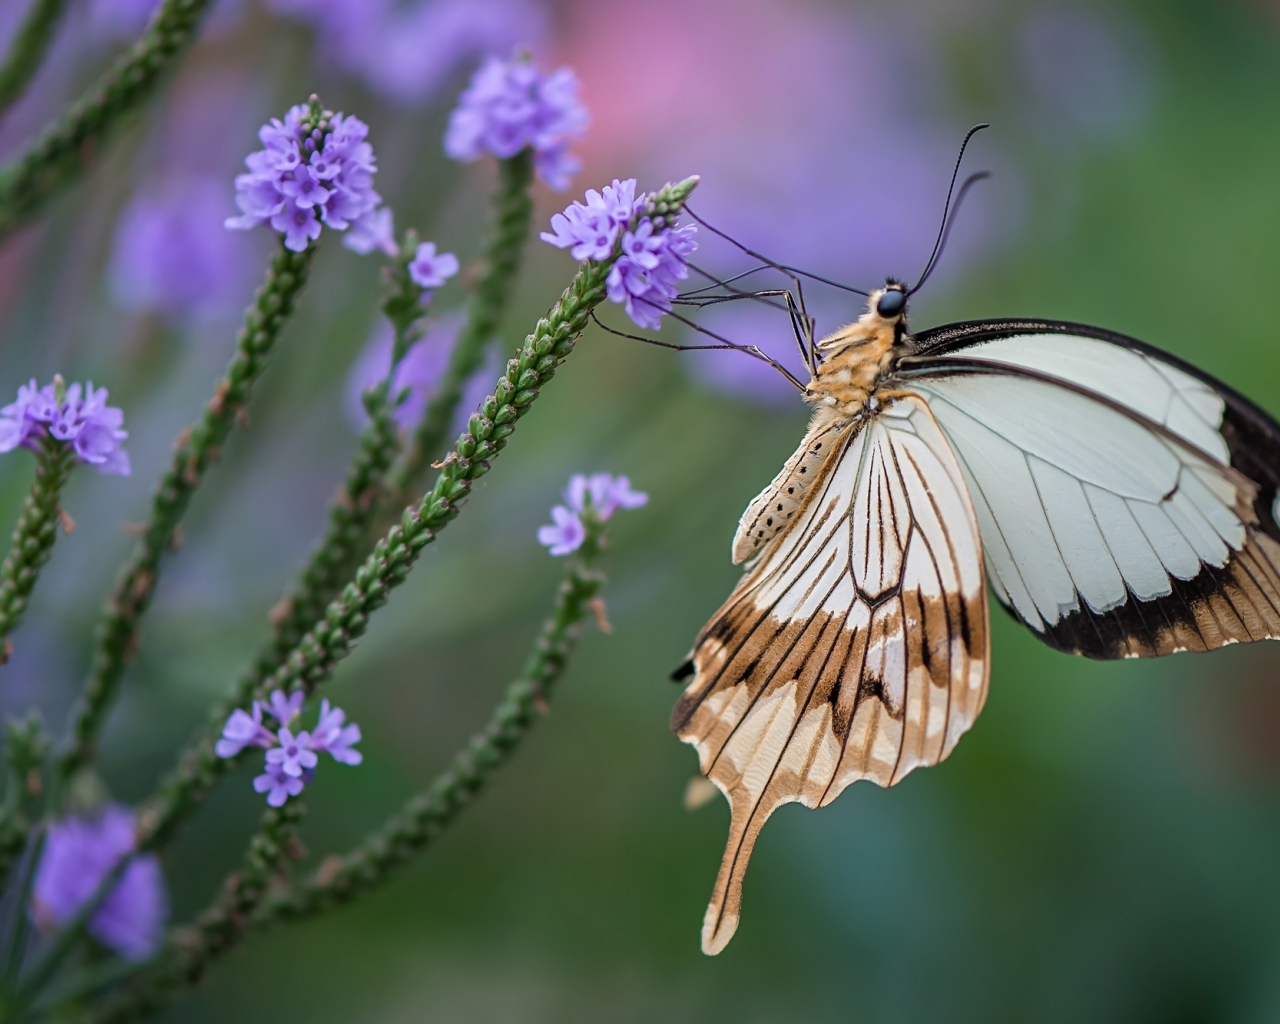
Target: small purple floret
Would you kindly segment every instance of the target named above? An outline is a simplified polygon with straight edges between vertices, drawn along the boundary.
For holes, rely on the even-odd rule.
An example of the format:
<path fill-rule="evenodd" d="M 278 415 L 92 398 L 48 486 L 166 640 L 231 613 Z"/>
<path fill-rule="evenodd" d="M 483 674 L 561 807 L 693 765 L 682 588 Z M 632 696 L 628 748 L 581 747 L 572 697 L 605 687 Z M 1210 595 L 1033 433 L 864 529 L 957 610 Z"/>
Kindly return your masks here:
<path fill-rule="evenodd" d="M 418 246 L 414 258 L 408 265 L 408 271 L 411 279 L 425 291 L 442 286 L 447 280 L 458 272 L 460 262 L 453 253 L 437 253 L 435 242 L 423 242 Z"/>
<path fill-rule="evenodd" d="M 305 692 L 298 690 L 286 696 L 280 689 L 270 692 L 266 709 L 276 720 L 281 727 L 288 726 L 300 712 L 305 701 Z"/>
<path fill-rule="evenodd" d="M 268 763 L 265 768 L 264 773 L 253 780 L 253 787 L 256 792 L 267 794 L 267 803 L 272 807 L 280 807 L 291 797 L 299 795 L 306 784 L 302 778 L 287 774 L 281 765 Z"/>
<path fill-rule="evenodd" d="M 649 495 L 631 489 L 629 478 L 625 476 L 613 476 L 605 472 L 589 476 L 576 474 L 570 480 L 565 492 L 566 502 L 571 510 L 581 513 L 591 506 L 601 520 L 606 520 L 618 509 L 631 509 L 641 507 L 647 503 Z"/>
<path fill-rule="evenodd" d="M 363 754 L 351 747 L 362 739 L 359 725 L 345 723 L 345 712 L 338 708 L 332 708 L 327 700 L 323 700 L 319 720 L 311 735 L 311 743 L 312 749 L 329 753 L 337 761 L 351 765 L 359 765 L 363 758 Z"/>
<path fill-rule="evenodd" d="M 381 199 L 371 185 L 377 164 L 367 138 L 368 128 L 361 120 L 338 113 L 330 119 L 329 130 L 308 129 L 304 121 L 311 109 L 303 104 L 290 109 L 283 121 L 275 118 L 258 132 L 265 148 L 249 155 L 245 162 L 249 172 L 235 178 L 240 216 L 226 219 L 225 227 L 245 230 L 266 222 L 285 237 L 285 247 L 300 253 L 319 237 L 324 226 L 340 232 L 356 224 L 367 238 L 383 225 L 366 219 L 379 207 Z M 385 235 L 376 235 L 365 251 L 385 247 Z M 349 247 L 360 251 L 361 242 Z"/>
<path fill-rule="evenodd" d="M 578 514 L 562 505 L 556 505 L 551 510 L 553 524 L 541 526 L 537 532 L 537 538 L 539 543 L 549 548 L 549 553 L 553 556 L 561 556 L 569 554 L 578 549 L 586 538 L 586 530 Z"/>
<path fill-rule="evenodd" d="M 518 57 L 507 61 L 491 56 L 475 73 L 452 114 L 444 140 L 445 152 L 452 158 L 468 162 L 487 152 L 501 159 L 509 159 L 529 147 L 533 151 L 536 171 L 546 184 L 557 191 L 567 187 L 571 176 L 580 169 L 580 162 L 567 151 L 572 142 L 582 137 L 590 117 L 578 98 L 579 82 L 573 71 L 565 66 L 544 76 L 529 60 Z"/>
<path fill-rule="evenodd" d="M 238 755 L 245 746 L 253 745 L 266 748 L 272 746 L 275 741 L 273 734 L 262 725 L 262 705 L 255 701 L 252 716 L 241 709 L 235 709 L 224 725 L 222 737 L 215 746 L 215 752 L 219 757 L 228 758 Z"/>
<path fill-rule="evenodd" d="M 267 765 L 278 765 L 284 773 L 300 779 L 307 770 L 316 767 L 318 760 L 316 753 L 311 748 L 311 736 L 307 731 L 303 731 L 294 736 L 288 728 L 281 728 L 277 734 L 279 746 L 268 750 L 266 756 Z"/>
<path fill-rule="evenodd" d="M 696 229 L 694 225 L 664 229 L 656 235 L 641 233 L 648 223 L 624 234 L 622 241 L 622 254 L 611 269 L 606 281 L 606 291 L 610 300 L 624 305 L 628 316 L 639 326 L 656 330 L 660 327 L 663 314 L 671 310 L 671 300 L 678 295 L 678 282 L 688 277 L 687 257 L 698 247 L 693 235 Z"/>
<path fill-rule="evenodd" d="M 34 379 L 20 387 L 16 401 L 0 409 L 0 453 L 22 446 L 37 451 L 45 434 L 72 447 L 78 459 L 103 473 L 130 475 L 130 461 L 122 445 L 129 433 L 122 429 L 123 412 L 106 404 L 108 393 L 105 388 L 95 389 L 90 381 L 84 387 L 78 383 L 68 386 L 60 402 L 55 383 L 38 388 Z"/>
<path fill-rule="evenodd" d="M 32 892 L 33 915 L 40 926 L 55 930 L 68 926 L 120 860 L 136 848 L 134 815 L 124 806 L 109 804 L 88 817 L 62 819 L 49 828 Z M 133 859 L 87 925 L 91 935 L 125 959 L 137 961 L 150 957 L 159 947 L 169 907 L 158 857 L 147 853 Z"/>
<path fill-rule="evenodd" d="M 399 255 L 399 247 L 395 240 L 393 211 L 388 207 L 383 206 L 363 214 L 354 220 L 343 239 L 344 246 L 358 254 L 365 255 L 376 249 L 391 257 Z"/>

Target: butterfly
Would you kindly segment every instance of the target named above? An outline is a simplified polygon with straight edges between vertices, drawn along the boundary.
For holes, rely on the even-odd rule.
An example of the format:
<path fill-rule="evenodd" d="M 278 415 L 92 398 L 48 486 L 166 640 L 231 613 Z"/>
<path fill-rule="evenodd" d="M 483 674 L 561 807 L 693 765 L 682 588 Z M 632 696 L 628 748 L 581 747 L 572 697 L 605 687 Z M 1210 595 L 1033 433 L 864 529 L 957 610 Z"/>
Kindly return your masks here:
<path fill-rule="evenodd" d="M 907 328 L 908 286 L 889 279 L 857 321 L 809 346 L 811 423 L 797 451 L 742 515 L 731 552 L 745 574 L 696 639 L 689 659 L 672 677 L 687 684 L 671 715 L 674 733 L 697 749 L 701 772 L 730 802 L 729 837 L 701 932 L 704 953 L 720 953 L 738 928 L 745 871 L 761 827 L 776 808 L 790 802 L 822 808 L 858 779 L 892 787 L 913 769 L 944 761 L 976 719 L 987 697 L 990 657 L 987 586 L 1003 606 L 1052 648 L 1097 659 L 1149 657 L 1280 637 L 1280 424 L 1253 403 L 1192 365 L 1134 339 L 1099 328 L 1049 320 L 989 320 L 955 323 L 911 335 Z"/>

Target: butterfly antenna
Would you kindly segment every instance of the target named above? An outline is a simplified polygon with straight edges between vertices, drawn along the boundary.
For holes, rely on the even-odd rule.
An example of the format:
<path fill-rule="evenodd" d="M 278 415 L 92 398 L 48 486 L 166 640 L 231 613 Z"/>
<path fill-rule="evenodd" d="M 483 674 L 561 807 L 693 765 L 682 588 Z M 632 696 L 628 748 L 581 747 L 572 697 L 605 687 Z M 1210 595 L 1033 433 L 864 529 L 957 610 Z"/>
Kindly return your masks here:
<path fill-rule="evenodd" d="M 765 265 L 780 271 L 805 277 L 845 291 L 868 297 L 868 292 L 795 267 L 778 263 L 747 247 L 726 233 L 716 228 L 701 218 L 686 204 L 684 210 L 690 217 L 709 231 L 727 241 L 748 255 L 759 260 Z"/>
<path fill-rule="evenodd" d="M 970 128 L 962 141 L 948 189 L 943 216 L 934 246 L 925 268 L 916 284 L 907 290 L 908 295 L 917 291 L 931 274 L 941 253 L 951 220 L 952 200 L 956 182 L 965 151 L 972 137 L 979 131 L 989 127 L 989 123 L 980 123 Z M 960 198 L 971 184 L 987 175 L 985 174 L 972 176 L 961 186 Z M 959 197 L 956 204 L 958 209 Z"/>

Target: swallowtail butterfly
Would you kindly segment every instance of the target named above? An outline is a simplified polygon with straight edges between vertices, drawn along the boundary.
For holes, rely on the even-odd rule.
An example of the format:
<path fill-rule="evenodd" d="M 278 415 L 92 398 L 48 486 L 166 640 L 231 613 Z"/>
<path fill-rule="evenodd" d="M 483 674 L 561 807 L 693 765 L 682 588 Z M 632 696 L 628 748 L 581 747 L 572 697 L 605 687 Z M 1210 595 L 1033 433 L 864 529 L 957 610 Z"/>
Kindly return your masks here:
<path fill-rule="evenodd" d="M 979 715 L 987 694 L 990 653 L 987 589 L 1048 646 L 1096 659 L 1147 657 L 1280 637 L 1280 424 L 1248 399 L 1187 363 L 1131 338 L 1094 327 L 1046 320 L 988 320 L 947 325 L 917 334 L 906 330 L 908 287 L 893 281 L 871 293 L 862 318 L 808 347 L 810 427 L 795 454 L 743 514 L 732 545 L 733 560 L 747 571 L 696 639 L 689 659 L 672 677 L 688 683 L 672 714 L 672 729 L 699 753 L 701 771 L 730 801 L 732 825 L 701 935 L 704 953 L 719 953 L 737 929 L 746 864 L 765 820 L 783 803 L 825 806 L 856 780 L 892 786 L 915 768 L 943 761 Z"/>

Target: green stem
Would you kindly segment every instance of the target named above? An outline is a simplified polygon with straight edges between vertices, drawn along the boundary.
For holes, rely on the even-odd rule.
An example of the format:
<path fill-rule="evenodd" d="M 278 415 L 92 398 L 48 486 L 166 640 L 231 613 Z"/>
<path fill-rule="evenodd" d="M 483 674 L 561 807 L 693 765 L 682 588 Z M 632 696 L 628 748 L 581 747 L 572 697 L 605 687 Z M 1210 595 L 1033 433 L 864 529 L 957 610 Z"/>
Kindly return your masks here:
<path fill-rule="evenodd" d="M 42 768 L 50 743 L 39 711 L 32 711 L 22 718 L 10 718 L 4 723 L 5 753 L 8 769 L 3 804 L 0 808 L 0 891 L 4 890 L 13 866 L 26 847 L 36 809 L 44 790 Z"/>
<path fill-rule="evenodd" d="M 163 0 L 141 37 L 67 111 L 43 129 L 27 151 L 0 168 L 0 238 L 6 235 L 76 178 L 123 116 L 144 102 L 154 90 L 160 78 L 192 41 L 201 16 L 211 0 Z"/>
<path fill-rule="evenodd" d="M 284 660 L 353 573 L 371 541 L 368 534 L 385 497 L 384 479 L 401 444 L 391 388 L 399 365 L 419 335 L 419 323 L 426 314 L 421 288 L 412 280 L 408 268 L 418 244 L 416 232 L 408 230 L 397 261 L 384 269 L 385 277 L 382 309 L 394 329 L 391 359 L 386 378 L 363 395 L 369 422 L 362 432 L 343 485 L 329 506 L 324 534 L 312 552 L 293 587 L 272 610 L 272 634 L 234 685 L 231 694 L 213 710 L 209 723 L 219 729 L 233 708 L 243 705 Z"/>
<path fill-rule="evenodd" d="M 0 113 L 4 112 L 21 97 L 42 64 L 66 5 L 66 0 L 35 0 L 11 44 L 9 54 L 0 69 Z"/>
<path fill-rule="evenodd" d="M 184 989 L 197 983 L 211 964 L 237 944 L 273 881 L 285 871 L 289 860 L 297 857 L 300 849 L 296 841 L 296 828 L 304 813 L 304 804 L 292 799 L 281 808 L 267 811 L 250 841 L 240 870 L 227 878 L 214 902 L 196 917 L 191 925 L 172 931 L 159 961 L 89 1014 L 86 1021 L 96 1024 L 121 1024 L 138 1019 L 164 1006 Z"/>
<path fill-rule="evenodd" d="M 75 460 L 75 453 L 72 447 L 45 434 L 38 449 L 35 479 L 24 501 L 7 556 L 0 568 L 0 664 L 6 663 L 13 647 L 9 637 L 20 623 L 41 570 L 51 555 L 59 524 L 59 499 Z"/>
<path fill-rule="evenodd" d="M 426 790 L 412 798 L 371 837 L 343 856 L 329 858 L 304 882 L 273 894 L 260 908 L 254 924 L 308 917 L 384 883 L 394 871 L 437 838 L 484 787 L 491 775 L 518 747 L 545 708 L 545 702 L 564 669 L 604 578 L 593 568 L 602 547 L 601 527 L 594 522 L 582 547 L 568 561 L 551 616 L 547 619 L 518 679 L 511 683 L 486 725 L 455 755 L 450 765 Z"/>
<path fill-rule="evenodd" d="M 124 668 L 135 647 L 139 622 L 154 594 L 163 554 L 173 546 L 177 528 L 199 483 L 232 430 L 268 360 L 306 280 L 314 247 L 298 254 L 280 246 L 246 316 L 233 358 L 200 419 L 181 435 L 170 465 L 153 496 L 151 515 L 135 551 L 121 571 L 98 628 L 93 665 L 84 690 L 73 711 L 70 740 L 58 763 L 58 780 L 63 784 L 94 757 L 98 735 L 119 687 Z"/>
<path fill-rule="evenodd" d="M 508 305 L 520 264 L 532 215 L 531 187 L 533 170 L 531 150 L 526 150 L 499 163 L 500 184 L 494 198 L 494 217 L 485 259 L 485 271 L 468 311 L 468 319 L 458 336 L 438 389 L 415 430 L 404 456 L 392 471 L 390 491 L 406 500 L 431 459 L 443 454 L 449 430 L 466 383 L 483 364 L 487 345 L 493 340 Z"/>
<path fill-rule="evenodd" d="M 498 381 L 494 392 L 471 418 L 468 431 L 460 436 L 431 489 L 417 506 L 406 509 L 399 521 L 377 544 L 339 596 L 329 604 L 323 617 L 314 623 L 277 671 L 264 680 L 257 693 L 301 688 L 310 693 L 330 676 L 366 629 L 370 615 L 389 600 L 390 592 L 404 581 L 423 550 L 457 515 L 475 481 L 484 475 L 544 386 L 572 350 L 593 310 L 605 297 L 605 280 L 617 253 L 608 260 L 582 264 L 572 283 L 533 330 Z M 216 757 L 217 728 L 210 728 L 204 737 L 182 753 L 178 765 L 141 819 L 145 844 L 163 844 L 178 824 L 238 760 Z M 696 176 L 655 192 L 643 215 L 650 218 L 677 217 L 684 201 L 698 183 Z"/>

